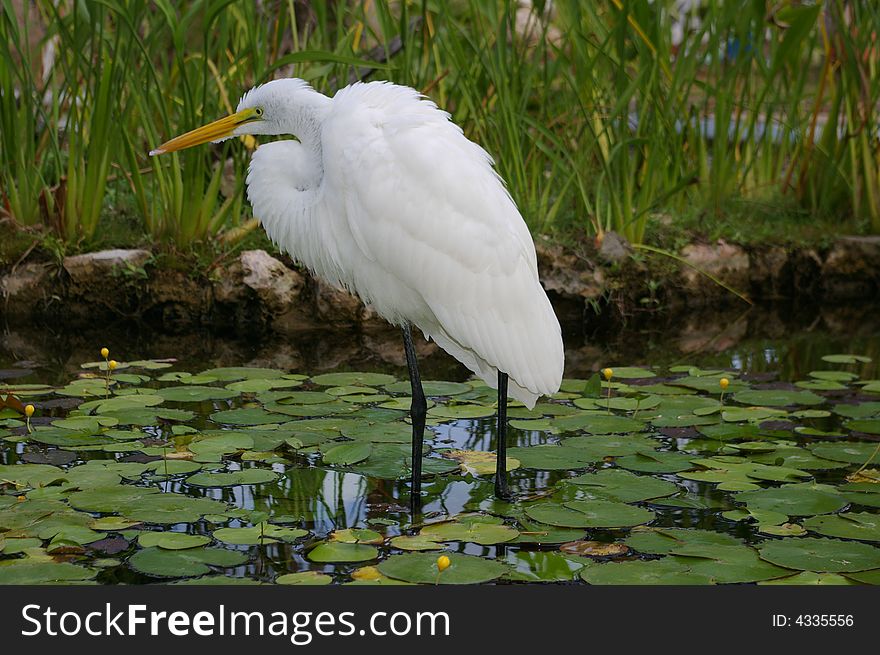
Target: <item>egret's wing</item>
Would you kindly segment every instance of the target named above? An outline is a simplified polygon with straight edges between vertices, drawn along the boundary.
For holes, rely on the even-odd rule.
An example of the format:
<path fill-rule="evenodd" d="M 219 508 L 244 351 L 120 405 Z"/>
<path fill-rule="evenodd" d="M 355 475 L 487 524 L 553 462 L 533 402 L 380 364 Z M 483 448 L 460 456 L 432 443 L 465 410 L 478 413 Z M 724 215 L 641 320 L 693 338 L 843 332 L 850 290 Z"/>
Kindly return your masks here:
<path fill-rule="evenodd" d="M 513 395 L 533 404 L 535 395 L 557 391 L 561 379 L 563 358 L 559 324 L 538 279 L 534 246 L 527 227 L 483 150 L 468 140 L 432 103 L 420 101 L 412 90 L 393 85 L 368 85 L 349 87 L 361 97 L 337 97 L 322 134 L 326 176 L 343 203 L 350 231 L 363 255 L 420 295 L 431 314 L 418 316 L 419 307 L 401 308 L 400 315 L 409 319 L 493 386 L 496 368 L 510 374 Z"/>

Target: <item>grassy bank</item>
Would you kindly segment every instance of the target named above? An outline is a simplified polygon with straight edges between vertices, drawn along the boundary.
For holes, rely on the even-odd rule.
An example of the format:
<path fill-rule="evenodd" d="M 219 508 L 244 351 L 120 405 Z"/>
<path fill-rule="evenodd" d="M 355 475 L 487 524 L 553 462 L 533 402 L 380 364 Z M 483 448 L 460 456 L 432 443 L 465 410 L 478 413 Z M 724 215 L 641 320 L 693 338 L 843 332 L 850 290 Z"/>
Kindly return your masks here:
<path fill-rule="evenodd" d="M 251 217 L 243 192 L 247 158 L 254 143 L 228 142 L 151 161 L 145 152 L 164 139 L 231 111 L 243 90 L 274 77 L 298 75 L 328 95 L 355 78 L 388 79 L 420 89 L 450 111 L 469 136 L 488 149 L 533 231 L 580 239 L 616 230 L 632 241 L 671 244 L 690 233 L 746 239 L 816 239 L 831 231 L 880 232 L 880 156 L 877 145 L 877 104 L 880 93 L 880 8 L 867 0 L 829 0 L 817 4 L 705 1 L 687 9 L 672 1 L 535 2 L 532 10 L 497 0 L 447 2 L 335 2 L 207 0 L 93 0 L 0 2 L 0 214 L 25 232 L 20 241 L 66 252 L 99 246 L 161 243 L 175 249 L 223 250 L 247 235 Z"/>

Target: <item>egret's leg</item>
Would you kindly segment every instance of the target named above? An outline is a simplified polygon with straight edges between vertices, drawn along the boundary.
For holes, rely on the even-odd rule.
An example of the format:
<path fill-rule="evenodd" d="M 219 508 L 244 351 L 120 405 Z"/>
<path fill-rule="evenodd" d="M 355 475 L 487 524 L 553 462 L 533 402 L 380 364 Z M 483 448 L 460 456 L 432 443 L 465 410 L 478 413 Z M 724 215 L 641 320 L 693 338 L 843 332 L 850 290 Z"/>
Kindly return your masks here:
<path fill-rule="evenodd" d="M 506 469 L 507 405 L 508 375 L 499 371 L 498 376 L 497 428 L 497 443 L 496 454 L 497 458 L 495 482 L 495 496 L 500 499 L 506 499 L 510 496 Z"/>
<path fill-rule="evenodd" d="M 412 426 L 412 452 L 411 467 L 412 471 L 411 488 L 411 508 L 414 513 L 420 509 L 421 501 L 421 478 L 423 443 L 427 408 L 427 404 L 420 378 L 416 353 L 413 345 L 410 327 L 407 323 L 403 328 L 404 345 L 412 393 L 411 411 L 410 411 Z"/>

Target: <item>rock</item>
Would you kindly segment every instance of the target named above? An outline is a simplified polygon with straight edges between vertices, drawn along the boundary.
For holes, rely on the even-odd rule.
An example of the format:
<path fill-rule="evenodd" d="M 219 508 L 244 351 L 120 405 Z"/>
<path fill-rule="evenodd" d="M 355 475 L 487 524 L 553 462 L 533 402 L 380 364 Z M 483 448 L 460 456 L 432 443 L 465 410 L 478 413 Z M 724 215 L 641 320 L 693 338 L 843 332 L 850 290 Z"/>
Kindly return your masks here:
<path fill-rule="evenodd" d="M 690 244 L 683 249 L 681 254 L 688 264 L 681 267 L 681 277 L 688 304 L 704 304 L 717 301 L 725 297 L 735 298 L 735 296 L 706 276 L 708 274 L 743 294 L 749 290 L 749 258 L 745 250 L 738 246 L 719 240 L 717 244 Z"/>
<path fill-rule="evenodd" d="M 287 313 L 291 308 L 297 305 L 305 285 L 305 280 L 301 274 L 289 268 L 263 250 L 251 250 L 242 253 L 239 260 L 242 274 L 242 283 L 248 288 L 252 290 L 270 315 L 277 316 Z"/>
<path fill-rule="evenodd" d="M 41 304 L 48 293 L 51 286 L 51 274 L 49 265 L 42 262 L 25 262 L 0 278 L 0 303 L 2 303 L 4 314 L 26 316 L 32 314 Z"/>
<path fill-rule="evenodd" d="M 828 300 L 853 300 L 874 296 L 880 287 L 880 235 L 872 236 L 848 236 L 837 238 L 821 267 L 822 289 L 823 296 Z"/>
<path fill-rule="evenodd" d="M 587 260 L 546 240 L 537 240 L 536 247 L 540 280 L 545 289 L 555 293 L 564 298 L 593 299 L 599 298 L 605 290 L 605 280 L 601 269 L 595 267 Z"/>
<path fill-rule="evenodd" d="M 74 284 L 83 287 L 89 287 L 93 290 L 104 287 L 108 276 L 129 273 L 136 275 L 146 276 L 143 270 L 147 262 L 152 258 L 152 254 L 148 251 L 140 249 L 125 250 L 121 249 L 112 249 L 68 257 L 64 259 L 63 266 Z"/>
<path fill-rule="evenodd" d="M 816 250 L 809 248 L 795 250 L 789 254 L 789 261 L 786 267 L 786 274 L 790 281 L 791 290 L 790 295 L 795 298 L 806 299 L 815 299 L 820 289 L 820 278 L 823 261 Z"/>
<path fill-rule="evenodd" d="M 628 257 L 632 250 L 627 240 L 616 232 L 612 231 L 604 232 L 598 251 L 600 258 L 609 263 L 617 263 Z"/>
<path fill-rule="evenodd" d="M 354 324 L 359 322 L 362 309 L 362 304 L 359 299 L 346 291 L 332 286 L 319 279 L 315 279 L 315 298 L 317 315 L 321 321 L 337 324 Z"/>
<path fill-rule="evenodd" d="M 770 246 L 751 250 L 749 254 L 749 279 L 753 295 L 757 297 L 774 299 L 786 296 L 790 285 L 790 276 L 786 268 L 788 261 L 788 254 L 785 248 L 778 246 Z"/>
<path fill-rule="evenodd" d="M 200 324 L 210 304 L 210 288 L 201 284 L 190 276 L 178 270 L 160 269 L 155 271 L 146 286 L 146 302 L 148 306 L 147 313 L 159 318 L 163 327 L 172 332 L 176 332 Z"/>

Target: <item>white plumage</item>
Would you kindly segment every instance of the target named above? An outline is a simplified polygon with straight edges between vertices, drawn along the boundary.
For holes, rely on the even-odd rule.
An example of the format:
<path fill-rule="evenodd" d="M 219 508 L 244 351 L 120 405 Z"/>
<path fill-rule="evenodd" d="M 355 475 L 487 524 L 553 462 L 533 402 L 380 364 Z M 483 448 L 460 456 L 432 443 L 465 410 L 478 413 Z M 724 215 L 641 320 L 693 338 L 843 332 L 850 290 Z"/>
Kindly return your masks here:
<path fill-rule="evenodd" d="M 495 389 L 499 370 L 510 375 L 510 395 L 532 408 L 539 395 L 557 392 L 563 371 L 563 348 L 558 320 L 539 281 L 534 245 L 524 221 L 494 168 L 489 154 L 465 137 L 449 116 L 412 89 L 383 82 L 358 83 L 342 89 L 331 99 L 313 90 L 301 80 L 274 80 L 249 92 L 242 99 L 237 110 L 260 109 L 262 120 L 241 124 L 232 134 L 291 134 L 300 139 L 265 143 L 254 153 L 247 179 L 249 201 L 273 241 L 323 279 L 352 291 L 394 325 L 410 322 Z"/>

